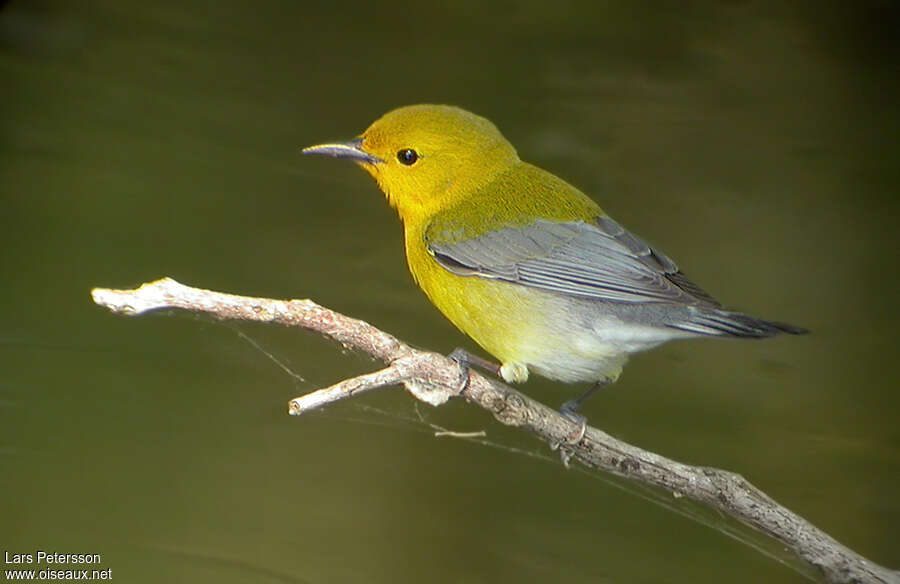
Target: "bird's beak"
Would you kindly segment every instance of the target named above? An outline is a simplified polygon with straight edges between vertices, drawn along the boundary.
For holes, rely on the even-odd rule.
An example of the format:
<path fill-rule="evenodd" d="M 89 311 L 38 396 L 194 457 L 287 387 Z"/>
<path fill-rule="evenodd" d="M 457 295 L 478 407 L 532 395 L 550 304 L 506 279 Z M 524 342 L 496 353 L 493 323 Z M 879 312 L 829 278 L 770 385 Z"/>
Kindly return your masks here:
<path fill-rule="evenodd" d="M 321 155 L 339 158 L 346 158 L 359 162 L 369 164 L 375 164 L 384 162 L 379 158 L 362 150 L 362 138 L 358 138 L 344 143 L 331 143 L 312 146 L 301 149 L 303 154 Z"/>

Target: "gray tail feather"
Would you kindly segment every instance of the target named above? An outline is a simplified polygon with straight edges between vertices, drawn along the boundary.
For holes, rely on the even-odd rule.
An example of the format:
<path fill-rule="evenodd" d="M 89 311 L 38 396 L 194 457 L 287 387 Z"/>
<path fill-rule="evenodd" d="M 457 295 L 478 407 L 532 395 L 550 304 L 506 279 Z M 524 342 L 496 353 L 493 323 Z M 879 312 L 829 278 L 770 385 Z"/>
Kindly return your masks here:
<path fill-rule="evenodd" d="M 780 322 L 763 320 L 740 313 L 721 310 L 706 310 L 696 312 L 689 321 L 669 324 L 670 327 L 685 331 L 704 335 L 740 337 L 745 338 L 767 338 L 783 333 L 796 335 L 809 333 L 807 329 Z"/>

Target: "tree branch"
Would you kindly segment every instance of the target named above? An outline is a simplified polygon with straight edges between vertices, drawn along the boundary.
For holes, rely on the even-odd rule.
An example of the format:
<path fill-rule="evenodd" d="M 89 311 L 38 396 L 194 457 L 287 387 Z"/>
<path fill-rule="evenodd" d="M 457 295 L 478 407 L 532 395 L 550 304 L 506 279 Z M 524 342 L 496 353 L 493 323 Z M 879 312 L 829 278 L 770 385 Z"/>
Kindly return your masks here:
<path fill-rule="evenodd" d="M 688 466 L 626 443 L 590 426 L 579 439 L 579 429 L 556 411 L 533 400 L 506 385 L 471 370 L 466 380 L 458 363 L 436 353 L 417 350 L 365 322 L 336 313 L 309 300 L 276 300 L 232 295 L 188 287 L 166 277 L 133 290 L 93 289 L 93 301 L 120 315 L 135 316 L 154 310 L 177 308 L 215 316 L 220 319 L 265 322 L 304 328 L 321 334 L 386 363 L 388 367 L 377 372 L 359 376 L 289 401 L 289 413 L 295 416 L 371 389 L 402 383 L 416 398 L 436 406 L 457 395 L 491 412 L 502 424 L 524 428 L 564 453 L 564 462 L 573 459 L 588 467 L 665 489 L 676 497 L 686 497 L 727 514 L 788 546 L 804 561 L 818 569 L 827 581 L 837 583 L 900 583 L 900 574 L 865 559 L 794 513 L 779 504 L 737 474 L 713 468 Z"/>

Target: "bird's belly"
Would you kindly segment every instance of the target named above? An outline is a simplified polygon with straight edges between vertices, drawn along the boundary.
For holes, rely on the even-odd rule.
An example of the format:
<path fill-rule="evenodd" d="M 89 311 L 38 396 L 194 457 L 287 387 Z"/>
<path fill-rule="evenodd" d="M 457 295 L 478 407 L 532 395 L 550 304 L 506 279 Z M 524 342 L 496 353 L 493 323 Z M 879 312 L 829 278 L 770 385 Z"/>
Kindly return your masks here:
<path fill-rule="evenodd" d="M 615 381 L 620 374 L 629 354 L 649 349 L 673 337 L 654 330 L 627 324 L 614 317 L 602 314 L 595 302 L 583 307 L 579 301 L 563 297 L 554 297 L 545 307 L 547 318 L 541 320 L 541 324 L 532 335 L 523 338 L 518 353 L 519 357 L 529 368 L 542 376 L 566 382 L 576 382 Z"/>

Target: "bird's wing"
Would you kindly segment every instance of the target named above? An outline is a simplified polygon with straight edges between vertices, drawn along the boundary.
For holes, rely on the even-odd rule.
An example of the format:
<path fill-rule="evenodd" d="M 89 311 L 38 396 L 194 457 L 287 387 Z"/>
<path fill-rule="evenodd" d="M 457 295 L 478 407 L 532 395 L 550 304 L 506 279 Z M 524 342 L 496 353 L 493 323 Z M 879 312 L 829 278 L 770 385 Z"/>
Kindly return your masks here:
<path fill-rule="evenodd" d="M 720 307 L 718 302 L 684 276 L 673 261 L 607 217 L 599 217 L 593 222 L 555 222 L 540 220 L 527 226 L 502 228 L 477 237 L 451 243 L 441 243 L 438 238 L 425 237 L 428 250 L 442 267 L 458 275 L 497 279 L 569 296 L 626 303 L 671 302 L 709 307 Z"/>

